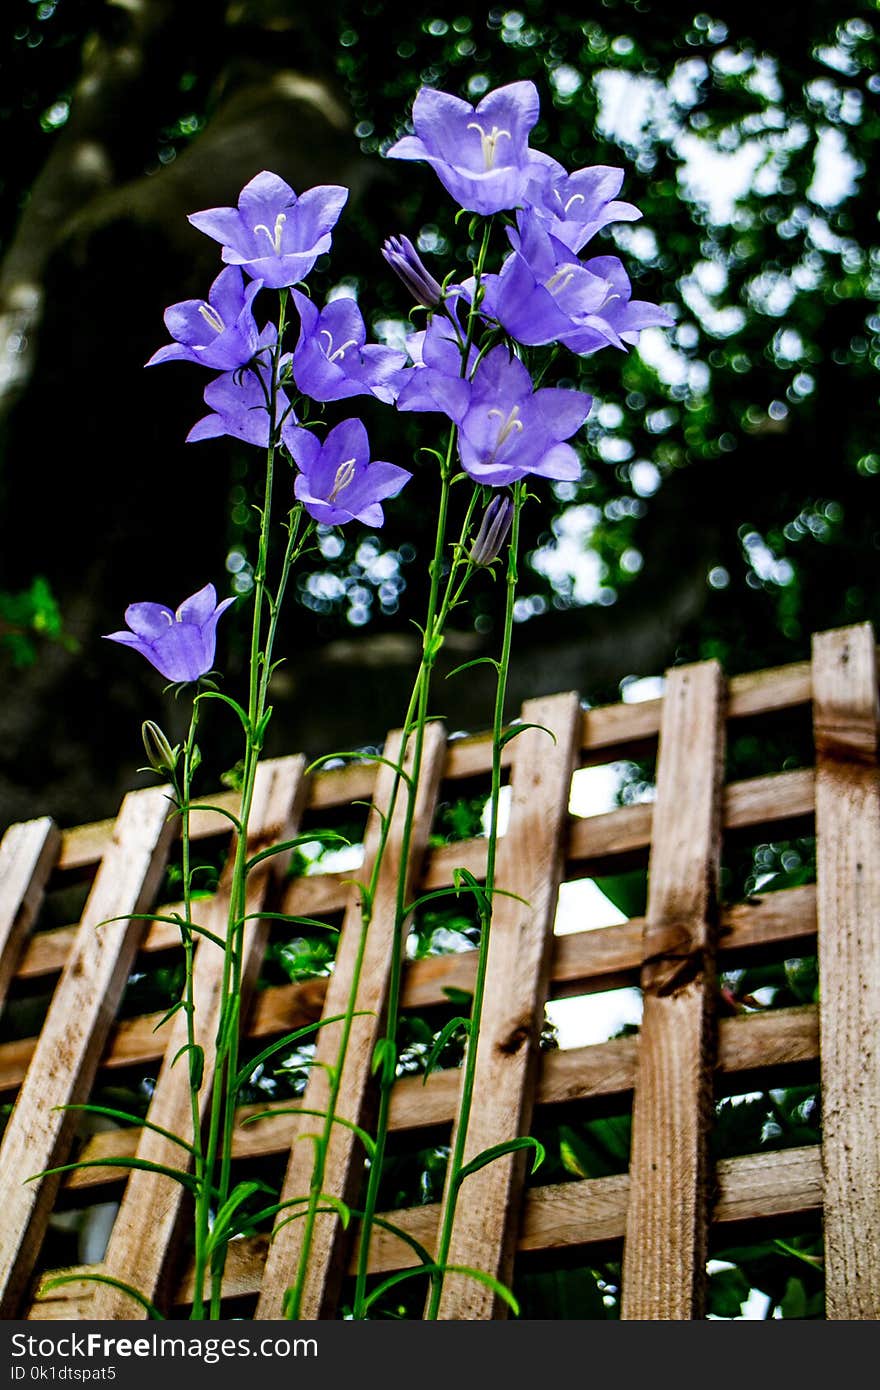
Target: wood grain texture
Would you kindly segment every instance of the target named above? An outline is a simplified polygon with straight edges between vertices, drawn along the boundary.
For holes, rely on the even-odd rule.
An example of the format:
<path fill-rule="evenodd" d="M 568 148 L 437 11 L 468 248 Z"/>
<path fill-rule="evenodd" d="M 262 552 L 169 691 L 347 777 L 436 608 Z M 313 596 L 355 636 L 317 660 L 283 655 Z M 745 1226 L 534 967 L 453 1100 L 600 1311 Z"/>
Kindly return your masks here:
<path fill-rule="evenodd" d="M 10 826 L 0 842 L 0 1010 L 5 1001 L 9 985 L 17 971 L 27 938 L 42 903 L 47 880 L 57 858 L 60 847 L 60 833 L 50 817 L 42 818 Z"/>
<path fill-rule="evenodd" d="M 821 1069 L 825 1203 L 826 1309 L 828 1319 L 880 1319 L 880 776 L 877 763 L 878 701 L 876 658 L 873 629 L 866 625 L 816 635 L 813 640 L 814 725 L 817 763 L 817 859 Z"/>
<path fill-rule="evenodd" d="M 713 662 L 674 669 L 668 674 L 660 739 L 642 979 L 645 998 L 634 1099 L 629 1201 L 624 1249 L 621 1316 L 626 1319 L 679 1320 L 702 1316 L 709 1217 L 708 1184 L 708 1118 L 711 1106 L 714 1055 L 711 1010 L 715 985 L 713 952 L 720 853 L 721 793 L 724 759 L 724 689 L 720 668 Z"/>
<path fill-rule="evenodd" d="M 179 1183 L 160 1173 L 137 1169 L 130 1174 L 104 1260 L 105 1271 L 114 1278 L 133 1284 L 149 1301 L 161 1305 L 184 1203 L 184 1190 Z M 258 768 L 249 823 L 248 850 L 249 857 L 295 836 L 302 805 L 303 757 L 265 761 Z M 187 1016 L 180 1010 L 160 1033 L 166 1051 L 147 1115 L 151 1123 L 191 1141 L 193 1121 L 188 1069 L 184 1057 L 173 1063 L 187 1042 Z M 210 1104 L 214 1078 L 215 1044 L 223 1000 L 223 954 L 213 942 L 201 937 L 196 947 L 194 973 L 194 1017 L 196 1042 L 204 1049 L 205 1063 L 198 1104 L 203 1123 Z M 244 1011 L 265 952 L 268 924 L 258 918 L 245 922 L 241 939 L 241 998 Z M 203 912 L 196 911 L 196 920 L 223 940 L 228 935 L 234 844 L 217 891 Z M 283 872 L 290 855 L 283 853 L 266 859 L 247 876 L 246 911 L 250 915 L 265 907 L 269 887 Z M 147 1311 L 119 1289 L 104 1284 L 96 1290 L 93 1307 L 97 1320 L 144 1319 Z M 174 1168 L 189 1167 L 184 1150 L 151 1129 L 143 1128 L 136 1152 L 137 1159 Z"/>
<path fill-rule="evenodd" d="M 729 1241 L 736 1223 L 766 1220 L 822 1210 L 822 1173 L 819 1145 L 721 1160 L 717 1166 L 712 1221 Z M 629 1195 L 629 1176 L 623 1174 L 529 1189 L 526 1193 L 518 1242 L 518 1253 L 568 1252 L 623 1238 Z M 260 1236 L 238 1242 L 231 1251 L 224 1280 L 224 1297 L 252 1296 L 259 1290 L 266 1257 L 267 1237 Z M 46 1293 L 38 1294 L 27 1315 L 32 1320 L 90 1319 L 94 1286 L 84 1280 Z M 414 1266 L 418 1262 L 412 1248 L 391 1232 L 379 1229 L 371 1246 L 370 1271 L 375 1276 Z M 433 1252 L 440 1213 L 439 1203 L 382 1214 Z M 193 1298 L 192 1269 L 184 1273 L 174 1296 L 175 1305 L 184 1315 Z M 357 1251 L 355 1247 L 348 1270 L 354 1273 Z M 62 1272 L 86 1274 L 87 1266 Z"/>
<path fill-rule="evenodd" d="M 382 1032 L 393 947 L 393 927 L 407 793 L 402 784 L 392 806 L 395 773 L 383 763 L 376 782 L 374 806 L 382 816 L 391 815 L 391 825 L 380 869 L 354 1007 L 364 1015 L 354 1018 L 343 1068 L 336 1114 L 357 1124 L 365 1123 L 373 1055 Z M 299 1315 L 305 1319 L 330 1316 L 345 1267 L 346 1241 L 339 1217 L 329 1212 L 317 1217 Z M 446 735 L 437 722 L 427 725 L 414 817 L 406 890 L 408 899 L 418 874 L 434 815 L 443 767 Z M 286 1290 L 295 1282 L 305 1221 L 293 1221 L 279 1227 L 271 1246 L 256 1317 L 262 1320 L 281 1317 Z M 360 890 L 352 887 L 322 1016 L 330 1018 L 345 1014 L 362 932 Z M 322 1190 L 349 1202 L 363 1174 L 363 1150 L 350 1128 L 335 1125 L 328 1146 Z M 290 1155 L 280 1200 L 287 1201 L 309 1193 L 315 1146 L 298 1141 L 322 1124 L 311 1115 L 297 1118 Z M 315 1058 L 327 1066 L 312 1066 L 302 1107 L 324 1112 L 329 1097 L 328 1067 L 337 1065 L 342 1024 L 330 1024 L 317 1034 Z M 365 862 L 360 873 L 368 883 L 379 844 L 381 815 L 373 814 L 368 824 Z M 383 755 L 393 765 L 399 757 L 401 735 L 390 735 Z"/>
<path fill-rule="evenodd" d="M 512 743 L 511 800 L 509 823 L 498 849 L 496 886 L 517 897 L 498 895 L 493 904 L 485 993 L 476 1058 L 473 1102 L 464 1153 L 465 1164 L 489 1147 L 529 1133 L 538 1060 L 538 1040 L 544 1020 L 558 894 L 563 868 L 561 842 L 567 815 L 581 720 L 578 696 L 569 694 L 526 702 L 522 710 L 522 722 L 545 727 L 528 728 Z M 458 1193 L 448 1263 L 479 1269 L 508 1285 L 511 1278 L 525 1168 L 523 1152 L 499 1158 L 465 1179 Z M 477 1320 L 503 1315 L 504 1305 L 485 1284 L 454 1273 L 445 1277 L 438 1316 L 442 1320 Z"/>
<path fill-rule="evenodd" d="M 74 948 L 58 984 L 0 1150 L 0 1211 L 4 1212 L 0 1240 L 0 1317 L 14 1316 L 42 1239 L 58 1185 L 57 1177 L 26 1183 L 27 1177 L 65 1162 L 78 1116 L 56 1107 L 85 1102 L 144 927 L 141 922 L 107 922 L 108 918 L 147 911 L 163 871 L 171 836 L 166 789 L 150 789 L 129 794 L 122 803 L 116 828 L 87 901 Z"/>

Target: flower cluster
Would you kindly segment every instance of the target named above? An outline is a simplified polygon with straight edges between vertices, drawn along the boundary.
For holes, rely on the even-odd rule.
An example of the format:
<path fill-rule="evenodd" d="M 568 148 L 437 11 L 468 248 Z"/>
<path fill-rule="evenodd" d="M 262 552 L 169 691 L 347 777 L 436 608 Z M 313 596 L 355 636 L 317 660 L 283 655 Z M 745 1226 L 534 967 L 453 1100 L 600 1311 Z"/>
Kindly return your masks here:
<path fill-rule="evenodd" d="M 319 307 L 303 289 L 303 281 L 330 242 L 349 192 L 331 184 L 298 195 L 277 175 L 263 170 L 245 186 L 236 205 L 192 213 L 191 224 L 221 244 L 224 266 L 205 299 L 174 303 L 164 315 L 172 342 L 156 351 L 147 366 L 174 360 L 194 362 L 218 373 L 203 390 L 208 412 L 186 436 L 193 442 L 225 435 L 259 447 L 282 450 L 296 470 L 292 495 L 314 521 L 329 526 L 358 520 L 374 527 L 384 524 L 382 501 L 397 494 L 412 475 L 393 463 L 372 460 L 366 428 L 357 416 L 340 421 L 322 441 L 299 422 L 299 398 L 326 404 L 364 395 L 404 411 L 441 413 L 453 428 L 459 465 L 476 485 L 503 489 L 530 475 L 569 482 L 581 476 L 579 458 L 571 443 L 589 413 L 593 399 L 583 391 L 534 385 L 525 361 L 530 348 L 554 344 L 584 358 L 608 346 L 625 350 L 645 327 L 672 322 L 662 307 L 633 298 L 624 266 L 615 255 L 580 255 L 592 237 L 609 224 L 639 218 L 638 208 L 618 199 L 624 171 L 599 165 L 570 172 L 528 143 L 540 110 L 535 84 L 521 80 L 490 93 L 477 105 L 426 87 L 413 105 L 413 133 L 397 141 L 388 152 L 391 158 L 427 162 L 462 209 L 486 219 L 483 249 L 463 282 L 439 284 L 406 236 L 389 238 L 381 254 L 428 314 L 425 328 L 408 336 L 405 353 L 368 340 L 358 303 L 342 296 Z M 275 289 L 298 314 L 298 339 L 289 351 L 280 340 L 284 322 L 259 324 L 254 311 L 261 291 Z M 496 270 L 489 270 L 485 254 L 492 217 L 505 212 L 508 249 Z"/>

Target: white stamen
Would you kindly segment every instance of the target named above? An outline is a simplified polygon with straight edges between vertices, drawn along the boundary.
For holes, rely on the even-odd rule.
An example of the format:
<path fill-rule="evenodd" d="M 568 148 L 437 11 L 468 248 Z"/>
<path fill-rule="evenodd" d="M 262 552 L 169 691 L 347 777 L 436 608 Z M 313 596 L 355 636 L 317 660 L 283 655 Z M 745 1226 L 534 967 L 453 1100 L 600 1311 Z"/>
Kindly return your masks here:
<path fill-rule="evenodd" d="M 352 458 L 339 465 L 331 492 L 327 500 L 330 504 L 335 501 L 340 493 L 352 482 L 355 472 L 355 460 Z"/>
<path fill-rule="evenodd" d="M 586 202 L 583 194 L 574 193 L 565 204 L 563 210 L 566 215 L 574 203 L 579 202 Z"/>
<path fill-rule="evenodd" d="M 489 171 L 494 168 L 498 141 L 503 137 L 511 139 L 511 133 L 494 125 L 488 135 L 479 123 L 471 121 L 466 128 L 477 130 L 480 134 L 485 171 Z"/>
<path fill-rule="evenodd" d="M 545 287 L 552 293 L 558 295 L 564 290 L 574 277 L 575 268 L 569 265 L 564 265 L 558 269 L 545 283 Z"/>
<path fill-rule="evenodd" d="M 162 610 L 162 615 L 172 627 L 175 621 L 181 621 L 178 615 L 173 616 L 165 610 Z"/>
<path fill-rule="evenodd" d="M 225 325 L 222 318 L 216 308 L 206 303 L 202 303 L 199 307 L 199 312 L 206 322 L 218 335 L 224 331 Z"/>
<path fill-rule="evenodd" d="M 282 230 L 286 220 L 286 214 L 280 213 L 276 216 L 274 231 L 272 231 L 264 224 L 257 224 L 254 228 L 254 232 L 263 231 L 269 239 L 276 254 L 281 255 L 281 250 Z"/>
<path fill-rule="evenodd" d="M 519 419 L 519 405 L 514 405 L 504 420 L 503 411 L 497 408 L 493 408 L 488 411 L 489 416 L 497 416 L 504 421 L 500 426 L 493 455 L 498 451 L 514 431 L 521 432 L 524 428 L 523 424 Z"/>
<path fill-rule="evenodd" d="M 348 340 L 338 348 L 334 350 L 332 336 L 328 330 L 325 329 L 320 331 L 319 336 L 327 338 L 327 347 L 325 351 L 328 361 L 332 363 L 343 358 L 345 353 L 350 346 L 357 346 L 357 340 Z"/>

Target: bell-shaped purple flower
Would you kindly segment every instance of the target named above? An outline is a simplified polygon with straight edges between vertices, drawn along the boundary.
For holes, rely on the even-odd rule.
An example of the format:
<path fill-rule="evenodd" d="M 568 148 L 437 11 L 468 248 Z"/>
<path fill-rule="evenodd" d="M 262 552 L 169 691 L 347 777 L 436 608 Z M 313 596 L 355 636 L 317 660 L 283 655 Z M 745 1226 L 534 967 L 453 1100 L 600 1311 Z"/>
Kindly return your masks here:
<path fill-rule="evenodd" d="M 604 166 L 590 166 L 569 173 L 561 164 L 542 152 L 533 152 L 533 177 L 529 187 L 529 198 L 532 207 L 551 235 L 577 253 L 602 227 L 617 222 L 638 220 L 642 215 L 639 209 L 630 203 L 615 200 L 624 180 L 624 171 L 620 168 Z"/>
<path fill-rule="evenodd" d="M 426 308 L 431 308 L 440 304 L 443 297 L 442 287 L 427 269 L 409 239 L 405 236 L 387 238 L 382 249 L 382 255 L 410 292 L 416 303 Z"/>
<path fill-rule="evenodd" d="M 262 280 L 251 281 L 246 287 L 241 270 L 236 266 L 227 266 L 210 287 L 207 301 L 199 300 L 182 301 L 165 309 L 164 322 L 175 343 L 160 348 L 147 362 L 149 366 L 172 360 L 192 361 L 216 371 L 233 370 L 246 364 L 258 349 L 261 337 L 252 312 L 253 301 L 262 286 Z"/>
<path fill-rule="evenodd" d="M 224 262 L 242 267 L 250 276 L 261 279 L 268 288 L 279 288 L 289 286 L 304 278 L 312 268 L 318 256 L 330 248 L 332 230 L 348 197 L 347 188 L 331 185 L 312 188 L 298 197 L 285 181 L 271 172 L 263 171 L 250 181 L 241 192 L 237 208 L 224 207 L 193 213 L 188 220 L 198 229 L 221 243 Z"/>
<path fill-rule="evenodd" d="M 462 374 L 462 353 L 465 336 L 457 320 L 441 315 L 433 315 L 429 321 L 427 328 L 408 336 L 406 343 L 413 365 L 399 372 L 396 381 L 399 392 L 396 403 L 399 410 L 418 412 L 441 412 L 457 423 L 461 420 L 470 402 L 471 392 L 469 383 Z M 472 371 L 477 355 L 477 348 L 471 346 L 467 365 Z"/>
<path fill-rule="evenodd" d="M 410 160 L 422 160 L 431 164 L 444 187 L 465 210 L 487 215 L 524 204 L 534 154 L 528 149 L 528 137 L 539 116 L 539 94 L 531 81 L 517 81 L 487 94 L 476 107 L 454 96 L 431 88 L 421 88 L 414 102 L 412 117 L 415 135 L 402 137 L 388 152 L 389 157 Z"/>
<path fill-rule="evenodd" d="M 599 346 L 613 345 L 623 347 L 617 332 L 607 321 L 605 310 L 615 293 L 612 282 L 582 263 L 568 247 L 551 235 L 531 209 L 518 213 L 517 230 L 509 233 L 514 252 L 504 261 L 500 274 L 483 277 L 484 296 L 480 308 L 481 313 L 497 320 L 514 339 L 530 346 L 560 341 L 567 344 L 574 329 L 591 328 Z"/>
<path fill-rule="evenodd" d="M 208 384 L 204 392 L 204 401 L 213 411 L 197 422 L 187 435 L 186 443 L 227 435 L 266 449 L 271 441 L 269 413 L 271 362 L 266 352 L 263 358 L 255 359 L 248 367 L 225 373 Z M 275 426 L 286 420 L 295 423 L 288 398 L 283 388 L 277 387 L 275 401 Z M 290 359 L 289 353 L 280 360 L 279 369 L 282 375 Z"/>
<path fill-rule="evenodd" d="M 590 355 L 607 344 L 609 331 L 618 337 L 623 344 L 637 345 L 641 330 L 650 327 L 670 327 L 675 321 L 663 308 L 651 302 L 631 299 L 631 284 L 619 257 L 595 257 L 584 264 L 584 270 L 610 284 L 611 292 L 599 315 L 578 325 L 561 337 L 561 341 L 574 353 L 584 356 Z"/>
<path fill-rule="evenodd" d="M 528 371 L 520 360 L 509 355 L 505 346 L 498 345 L 480 363 L 470 384 L 471 401 L 459 427 L 458 450 L 463 469 L 476 481 L 490 486 L 506 486 L 530 474 L 558 480 L 577 480 L 582 468 L 575 450 L 565 442 L 583 425 L 593 402 L 586 393 L 558 388 L 534 389 Z"/>
<path fill-rule="evenodd" d="M 168 680 L 176 683 L 196 681 L 210 670 L 214 661 L 217 623 L 221 615 L 235 601 L 232 596 L 218 604 L 214 586 L 209 584 L 185 600 L 175 612 L 161 604 L 142 602 L 132 604 L 126 609 L 125 617 L 129 630 L 106 634 L 107 639 L 133 648 L 139 652 Z"/>
<path fill-rule="evenodd" d="M 329 401 L 370 394 L 389 404 L 396 398 L 395 378 L 407 360 L 404 353 L 382 345 L 365 343 L 366 330 L 359 308 L 352 298 L 341 297 L 330 302 L 320 312 L 307 296 L 293 289 L 292 295 L 300 316 L 300 336 L 293 354 L 293 376 L 301 392 L 317 401 Z"/>
<path fill-rule="evenodd" d="M 370 461 L 370 445 L 365 427 L 359 419 L 351 418 L 343 421 L 330 431 L 323 443 L 310 430 L 286 425 L 282 429 L 284 442 L 300 470 L 295 483 L 295 495 L 315 520 L 326 525 L 339 525 L 355 519 L 375 528 L 385 523 L 381 500 L 397 494 L 412 475 L 405 470 L 388 462 Z"/>

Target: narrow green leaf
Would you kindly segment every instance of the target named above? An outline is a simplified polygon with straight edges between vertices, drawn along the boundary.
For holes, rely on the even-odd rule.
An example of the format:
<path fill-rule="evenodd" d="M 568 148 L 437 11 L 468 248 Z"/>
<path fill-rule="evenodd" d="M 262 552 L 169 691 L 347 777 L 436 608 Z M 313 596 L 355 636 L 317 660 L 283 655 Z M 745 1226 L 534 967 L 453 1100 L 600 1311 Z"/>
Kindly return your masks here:
<path fill-rule="evenodd" d="M 449 679 L 458 674 L 477 666 L 485 664 L 494 668 L 496 672 L 500 672 L 500 663 L 494 658 L 486 656 L 474 659 L 457 666 L 447 673 L 446 679 Z"/>
<path fill-rule="evenodd" d="M 217 1213 L 206 1246 L 206 1252 L 210 1253 L 227 1242 L 234 1231 L 232 1219 L 237 1209 L 250 1197 L 259 1191 L 271 1191 L 267 1184 L 253 1180 L 237 1184 Z"/>
<path fill-rule="evenodd" d="M 306 770 L 307 774 L 311 772 L 325 762 L 331 759 L 342 758 L 353 758 L 360 764 L 369 763 L 379 763 L 388 767 L 412 788 L 412 781 L 409 775 L 404 770 L 400 764 L 391 761 L 383 756 L 371 754 L 367 759 L 362 753 L 355 751 L 345 751 L 324 755 L 312 762 Z"/>
<path fill-rule="evenodd" d="M 64 1285 L 84 1281 L 108 1285 L 122 1291 L 143 1307 L 151 1320 L 165 1320 L 164 1315 L 137 1289 L 123 1281 L 107 1275 L 83 1272 L 79 1273 L 55 1275 L 45 1281 L 40 1287 L 40 1296 Z"/>
<path fill-rule="evenodd" d="M 398 1057 L 396 1044 L 393 1039 L 386 1037 L 379 1039 L 375 1046 L 371 1063 L 371 1071 L 375 1074 L 380 1073 L 380 1083 L 384 1086 L 391 1085 L 395 1078 Z"/>
<path fill-rule="evenodd" d="M 275 1053 L 305 1036 L 331 1024 L 343 1021 L 347 1015 L 341 1014 L 315 1021 L 283 1036 L 268 1046 L 253 1059 L 243 1065 L 236 1076 L 233 1089 L 237 1091 L 249 1078 L 256 1068 Z M 374 1010 L 362 1010 L 353 1012 L 352 1017 L 374 1015 Z"/>
<path fill-rule="evenodd" d="M 460 1170 L 455 1181 L 458 1188 L 466 1178 L 493 1161 L 510 1153 L 526 1148 L 534 1149 L 535 1155 L 531 1170 L 533 1174 L 547 1155 L 542 1144 L 532 1136 L 520 1136 L 489 1147 L 480 1153 Z"/>
<path fill-rule="evenodd" d="M 191 1052 L 190 1071 L 190 1084 L 192 1089 L 197 1090 L 201 1088 L 204 1073 L 205 1057 L 204 1048 L 199 1044 L 188 1042 L 181 1047 L 175 1055 L 170 1064 L 172 1068 L 183 1054 Z"/>
<path fill-rule="evenodd" d="M 186 1009 L 188 1002 L 184 999 L 179 999 L 176 1003 L 171 1006 L 156 1024 L 151 1031 L 154 1033 L 182 1009 Z"/>
<path fill-rule="evenodd" d="M 537 723 L 527 722 L 522 722 L 511 726 L 499 738 L 499 748 L 503 748 L 507 744 L 523 732 L 529 729 L 535 729 L 540 730 L 548 734 L 555 745 L 557 741 L 555 733 L 546 726 Z"/>
<path fill-rule="evenodd" d="M 192 1174 L 147 1160 L 124 1156 L 79 1161 L 44 1170 L 25 1179 L 26 1184 L 46 1177 L 90 1167 L 131 1168 L 159 1173 L 179 1183 L 194 1195 L 198 1195 L 199 1183 Z"/>
<path fill-rule="evenodd" d="M 330 1211 L 335 1211 L 341 1220 L 344 1230 L 349 1226 L 351 1211 L 347 1204 L 337 1197 L 322 1192 L 317 1201 L 328 1203 L 326 1207 L 317 1210 Z M 270 1241 L 274 1239 L 278 1233 L 283 1227 L 299 1217 L 306 1214 L 304 1211 L 294 1213 L 275 1225 L 270 1237 Z"/>
<path fill-rule="evenodd" d="M 441 1265 L 433 1263 L 401 1271 L 390 1276 L 369 1294 L 364 1303 L 365 1311 L 391 1288 L 407 1279 L 432 1274 L 459 1273 L 482 1283 L 498 1295 L 512 1310 L 515 1316 L 519 1316 L 519 1304 L 511 1291 L 492 1276 L 486 1273 L 467 1266 L 451 1265 Z"/>
<path fill-rule="evenodd" d="M 436 1039 L 427 1058 L 426 1069 L 422 1079 L 422 1085 L 426 1083 L 443 1049 L 453 1036 L 462 1027 L 469 1037 L 471 1027 L 469 1019 L 460 1016 L 452 1019 L 446 1024 Z"/>
<path fill-rule="evenodd" d="M 249 872 L 257 864 L 265 859 L 309 843 L 320 842 L 324 844 L 338 844 L 348 847 L 351 843 L 347 838 L 336 832 L 330 831 L 316 831 L 312 833 L 301 834 L 289 840 L 262 851 L 250 858 L 245 864 L 245 872 Z"/>
<path fill-rule="evenodd" d="M 78 1111 L 96 1114 L 124 1121 L 135 1127 L 148 1129 L 177 1144 L 191 1154 L 194 1154 L 194 1147 L 175 1134 L 145 1119 L 126 1111 L 91 1103 L 76 1104 L 70 1103 L 53 1107 L 54 1110 L 73 1111 Z"/>
<path fill-rule="evenodd" d="M 191 804 L 183 803 L 178 809 L 178 813 L 182 814 L 185 810 L 210 812 L 221 815 L 230 821 L 238 832 L 241 833 L 242 827 L 239 818 L 227 809 L 223 807 L 213 804 L 199 802 Z"/>
<path fill-rule="evenodd" d="M 246 737 L 250 738 L 252 732 L 249 717 L 245 710 L 232 698 L 218 691 L 213 690 L 202 692 L 195 697 L 195 704 L 207 699 L 214 699 L 222 701 L 235 712 L 241 723 Z"/>
<path fill-rule="evenodd" d="M 293 916 L 281 912 L 267 911 L 248 913 L 237 921 L 241 923 L 251 920 L 278 920 L 288 924 L 316 928 L 338 934 L 341 929 L 320 919 L 298 916 Z"/>
<path fill-rule="evenodd" d="M 247 1117 L 242 1121 L 242 1125 L 253 1123 L 261 1119 L 282 1115 L 307 1115 L 327 1119 L 326 1111 L 301 1107 L 280 1107 L 265 1110 Z M 375 1142 L 368 1132 L 355 1123 L 343 1117 L 333 1115 L 332 1121 L 356 1134 L 361 1141 L 369 1158 L 375 1157 Z"/>

